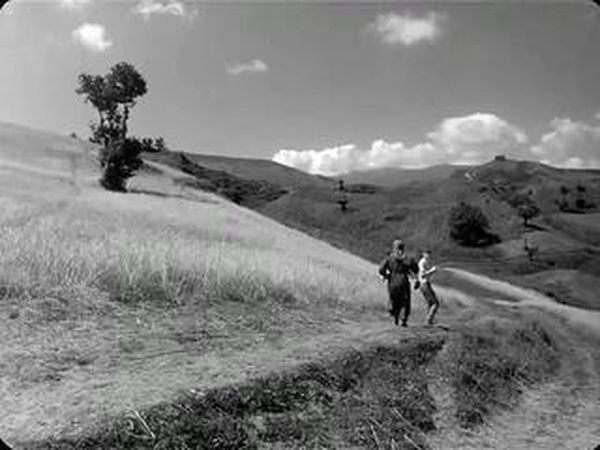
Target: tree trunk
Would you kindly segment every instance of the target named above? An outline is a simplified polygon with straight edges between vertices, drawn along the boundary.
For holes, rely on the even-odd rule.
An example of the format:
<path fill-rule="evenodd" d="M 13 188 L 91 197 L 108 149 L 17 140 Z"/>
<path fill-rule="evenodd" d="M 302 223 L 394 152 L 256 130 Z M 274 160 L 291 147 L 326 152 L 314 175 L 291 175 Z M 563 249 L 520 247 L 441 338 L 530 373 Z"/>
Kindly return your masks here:
<path fill-rule="evenodd" d="M 126 136 L 128 131 L 127 127 L 127 123 L 129 115 L 129 108 L 126 104 L 124 107 L 124 111 L 122 123 L 122 127 L 121 131 L 122 135 L 123 140 Z"/>

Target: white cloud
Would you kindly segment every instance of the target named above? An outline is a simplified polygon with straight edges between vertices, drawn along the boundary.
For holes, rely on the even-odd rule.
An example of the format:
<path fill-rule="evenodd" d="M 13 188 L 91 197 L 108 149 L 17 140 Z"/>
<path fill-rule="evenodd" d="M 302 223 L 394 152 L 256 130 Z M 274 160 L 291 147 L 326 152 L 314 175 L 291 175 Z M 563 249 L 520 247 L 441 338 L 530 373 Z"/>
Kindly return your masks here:
<path fill-rule="evenodd" d="M 88 49 L 95 52 L 104 52 L 114 44 L 109 40 L 107 36 L 106 30 L 103 25 L 91 23 L 85 23 L 72 32 L 73 39 Z"/>
<path fill-rule="evenodd" d="M 259 59 L 255 59 L 247 63 L 240 63 L 228 66 L 226 70 L 228 74 L 233 75 L 238 75 L 248 73 L 266 73 L 269 69 L 266 63 Z"/>
<path fill-rule="evenodd" d="M 415 168 L 444 163 L 465 164 L 478 164 L 491 160 L 498 152 L 513 157 L 526 151 L 524 144 L 527 142 L 527 137 L 521 130 L 492 114 L 476 113 L 468 116 L 448 118 L 441 122 L 435 130 L 427 135 L 427 141 L 410 146 L 401 141 L 389 142 L 380 139 L 372 142 L 369 149 L 360 149 L 354 143 L 318 150 L 279 150 L 273 157 L 273 161 L 311 173 L 333 176 L 353 171 L 387 167 Z"/>
<path fill-rule="evenodd" d="M 377 35 L 384 44 L 395 45 L 401 44 L 407 46 L 413 45 L 419 42 L 424 41 L 432 42 L 441 34 L 441 30 L 440 26 L 443 16 L 435 12 L 431 11 L 422 17 L 418 17 L 407 14 L 401 14 L 391 13 L 380 15 L 367 28 Z"/>
<path fill-rule="evenodd" d="M 60 0 L 59 2 L 60 6 L 67 8 L 73 9 L 80 8 L 93 2 L 91 1 L 93 0 Z"/>
<path fill-rule="evenodd" d="M 551 123 L 552 130 L 541 137 L 540 142 L 531 149 L 534 155 L 546 163 L 557 166 L 575 168 L 600 168 L 600 123 L 595 124 L 573 121 L 568 118 L 556 118 Z M 597 114 L 596 118 L 600 120 Z"/>
<path fill-rule="evenodd" d="M 183 0 L 140 0 L 133 9 L 134 13 L 142 15 L 145 20 L 149 20 L 152 15 L 157 14 L 168 14 L 181 17 L 193 17 L 198 11 L 194 8 L 188 8 Z"/>
<path fill-rule="evenodd" d="M 485 113 L 475 113 L 470 116 L 446 118 L 434 132 L 428 134 L 429 139 L 435 147 L 443 150 L 449 162 L 463 164 L 477 164 L 490 159 L 497 154 L 505 154 L 509 156 L 515 156 L 522 155 L 527 138 L 524 132 L 493 114 Z"/>

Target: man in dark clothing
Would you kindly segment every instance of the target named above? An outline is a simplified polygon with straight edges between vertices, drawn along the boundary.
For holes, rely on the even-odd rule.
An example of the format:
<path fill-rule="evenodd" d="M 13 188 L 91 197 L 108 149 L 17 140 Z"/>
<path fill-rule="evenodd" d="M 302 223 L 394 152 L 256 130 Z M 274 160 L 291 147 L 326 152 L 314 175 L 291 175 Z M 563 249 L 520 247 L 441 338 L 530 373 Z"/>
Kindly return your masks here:
<path fill-rule="evenodd" d="M 410 274 L 414 276 L 418 273 L 418 267 L 415 261 L 407 256 L 404 250 L 404 243 L 399 239 L 395 239 L 392 245 L 392 250 L 382 262 L 379 268 L 379 273 L 388 283 L 388 289 L 391 307 L 389 312 L 394 318 L 394 323 L 398 326 L 400 314 L 403 310 L 402 325 L 403 327 L 407 326 L 407 321 L 410 314 L 411 304 L 411 290 L 410 281 L 408 275 Z"/>

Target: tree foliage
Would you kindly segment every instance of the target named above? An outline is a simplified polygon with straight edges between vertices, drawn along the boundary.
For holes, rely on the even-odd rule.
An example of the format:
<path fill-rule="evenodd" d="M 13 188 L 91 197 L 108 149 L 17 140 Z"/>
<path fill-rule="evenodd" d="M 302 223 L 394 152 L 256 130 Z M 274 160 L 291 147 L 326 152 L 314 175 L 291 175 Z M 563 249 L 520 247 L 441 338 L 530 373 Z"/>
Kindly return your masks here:
<path fill-rule="evenodd" d="M 122 192 L 126 191 L 126 180 L 134 175 L 137 170 L 142 166 L 143 162 L 140 156 L 142 149 L 141 142 L 135 138 L 126 138 L 115 143 L 103 148 L 100 157 L 100 164 L 104 170 L 103 175 L 100 180 L 101 185 L 107 189 Z"/>
<path fill-rule="evenodd" d="M 530 202 L 526 202 L 518 206 L 517 210 L 519 214 L 523 220 L 523 224 L 526 226 L 528 225 L 528 221 L 533 218 L 538 216 L 541 212 L 538 206 L 532 201 Z"/>
<path fill-rule="evenodd" d="M 480 246 L 485 246 L 498 241 L 498 237 L 490 233 L 489 228 L 489 220 L 478 207 L 462 202 L 451 209 L 448 220 L 451 238 L 462 245 L 475 247 Z"/>
<path fill-rule="evenodd" d="M 128 129 L 128 122 L 131 110 L 135 106 L 137 99 L 147 93 L 147 83 L 134 66 L 126 62 L 120 62 L 112 67 L 107 75 L 100 75 L 80 74 L 78 80 L 77 94 L 85 96 L 85 102 L 90 104 L 96 109 L 98 116 L 97 121 L 90 124 L 92 134 L 91 141 L 101 145 L 100 163 L 104 173 L 100 181 L 103 186 L 109 190 L 124 191 L 126 187 L 126 180 L 131 177 L 142 164 L 140 154 L 144 149 L 153 147 L 153 141 L 141 140 L 127 137 Z M 164 148 L 164 141 L 160 141 Z"/>
<path fill-rule="evenodd" d="M 511 204 L 517 211 L 519 215 L 523 220 L 523 224 L 527 226 L 529 220 L 540 215 L 541 211 L 540 209 L 533 199 L 529 195 L 523 194 L 519 194 L 514 197 Z"/>

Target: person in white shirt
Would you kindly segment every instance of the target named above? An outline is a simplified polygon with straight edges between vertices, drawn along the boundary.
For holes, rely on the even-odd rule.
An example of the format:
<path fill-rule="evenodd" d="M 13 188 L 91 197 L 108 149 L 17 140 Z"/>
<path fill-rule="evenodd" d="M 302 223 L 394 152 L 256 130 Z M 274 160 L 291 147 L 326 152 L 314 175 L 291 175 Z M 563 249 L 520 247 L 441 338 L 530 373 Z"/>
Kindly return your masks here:
<path fill-rule="evenodd" d="M 420 290 L 428 305 L 428 312 L 426 320 L 427 324 L 432 325 L 434 324 L 434 318 L 439 306 L 439 301 L 435 292 L 432 287 L 430 279 L 437 269 L 436 267 L 431 265 L 430 258 L 430 251 L 427 250 L 421 253 L 421 257 L 418 263 L 418 279 Z"/>

